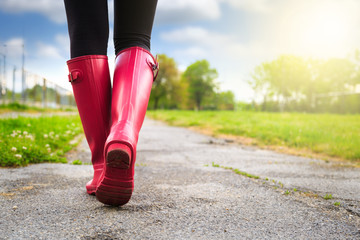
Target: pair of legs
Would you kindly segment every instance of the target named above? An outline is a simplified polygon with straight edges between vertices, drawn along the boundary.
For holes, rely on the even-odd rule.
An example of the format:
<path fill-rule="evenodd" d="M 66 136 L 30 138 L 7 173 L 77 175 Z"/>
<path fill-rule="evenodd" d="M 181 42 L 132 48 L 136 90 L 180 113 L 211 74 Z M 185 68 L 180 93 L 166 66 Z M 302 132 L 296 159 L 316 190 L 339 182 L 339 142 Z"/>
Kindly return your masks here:
<path fill-rule="evenodd" d="M 144 119 L 152 85 L 158 66 L 156 61 L 149 51 L 150 47 L 150 38 L 157 0 L 114 0 L 115 17 L 114 22 L 114 39 L 116 54 L 115 70 L 113 80 L 113 87 L 111 88 L 108 60 L 106 55 L 109 32 L 107 0 L 65 0 L 71 47 L 71 59 L 67 62 L 69 70 L 69 79 L 71 83 L 86 138 L 92 154 L 92 162 L 94 169 L 94 177 L 86 186 L 87 192 L 95 195 L 100 202 L 111 205 L 123 205 L 129 201 L 134 187 L 134 172 L 138 135 Z"/>
<path fill-rule="evenodd" d="M 71 58 L 86 55 L 106 55 L 109 35 L 108 8 L 107 0 L 64 0 L 65 4 L 71 47 Z M 114 0 L 114 41 L 115 53 L 117 54 L 122 50 L 134 46 L 138 46 L 150 51 L 150 42 L 153 23 L 157 2 L 157 0 Z"/>

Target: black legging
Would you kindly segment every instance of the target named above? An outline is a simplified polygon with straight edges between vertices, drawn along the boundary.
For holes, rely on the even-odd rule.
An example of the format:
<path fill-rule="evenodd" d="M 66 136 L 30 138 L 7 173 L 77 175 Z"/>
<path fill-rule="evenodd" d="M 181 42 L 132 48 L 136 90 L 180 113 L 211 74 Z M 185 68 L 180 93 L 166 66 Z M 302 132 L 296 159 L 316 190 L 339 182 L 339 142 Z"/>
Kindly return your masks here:
<path fill-rule="evenodd" d="M 86 55 L 107 55 L 107 46 L 109 35 L 108 8 L 107 0 L 64 0 L 66 10 L 70 40 L 70 46 L 71 58 Z M 157 0 L 114 0 L 114 45 L 116 54 L 122 50 L 134 46 L 138 46 L 150 51 L 150 43 L 152 28 L 157 2 Z"/>

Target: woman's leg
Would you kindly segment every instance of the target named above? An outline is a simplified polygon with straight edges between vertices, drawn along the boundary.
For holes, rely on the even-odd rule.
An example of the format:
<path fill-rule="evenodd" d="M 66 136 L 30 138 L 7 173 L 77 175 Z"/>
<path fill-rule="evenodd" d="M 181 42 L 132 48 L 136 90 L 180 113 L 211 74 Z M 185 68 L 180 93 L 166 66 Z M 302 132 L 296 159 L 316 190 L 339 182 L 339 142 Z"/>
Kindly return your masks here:
<path fill-rule="evenodd" d="M 107 55 L 107 46 L 109 34 L 108 9 L 107 0 L 64 0 L 68 24 L 68 28 L 70 39 L 71 58 L 86 55 Z"/>
<path fill-rule="evenodd" d="M 136 156 L 136 150 L 139 132 L 145 116 L 155 71 L 157 71 L 157 63 L 154 57 L 149 53 L 150 45 L 150 38 L 157 0 L 115 0 L 115 21 L 114 40 L 117 55 L 115 65 L 115 70 L 113 80 L 111 111 L 111 127 L 110 132 L 105 144 L 105 158 L 104 174 L 101 179 L 96 192 L 96 196 L 99 201 L 111 205 L 121 205 L 125 204 L 130 200 L 134 186 L 134 171 Z"/>
<path fill-rule="evenodd" d="M 107 0 L 65 0 L 65 4 L 67 16 L 71 47 L 71 59 L 67 62 L 69 70 L 69 79 L 71 83 L 85 135 L 91 151 L 91 159 L 94 170 L 94 178 L 86 184 L 86 189 L 89 194 L 95 194 L 98 183 L 104 167 L 104 144 L 109 133 L 111 94 L 111 87 L 108 60 L 106 55 L 109 30 L 108 19 Z"/>
<path fill-rule="evenodd" d="M 114 0 L 114 43 L 116 56 L 121 50 L 134 46 L 138 46 L 150 51 L 150 45 L 151 35 L 155 13 L 156 10 L 157 0 Z"/>

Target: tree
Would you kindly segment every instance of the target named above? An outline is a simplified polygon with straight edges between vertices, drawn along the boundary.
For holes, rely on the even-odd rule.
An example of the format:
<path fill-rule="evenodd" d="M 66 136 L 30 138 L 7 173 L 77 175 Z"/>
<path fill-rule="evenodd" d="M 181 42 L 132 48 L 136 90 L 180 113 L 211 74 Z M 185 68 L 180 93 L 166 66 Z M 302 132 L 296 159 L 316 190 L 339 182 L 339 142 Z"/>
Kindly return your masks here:
<path fill-rule="evenodd" d="M 202 108 L 202 104 L 205 98 L 210 96 L 214 94 L 214 90 L 217 86 L 214 80 L 216 79 L 218 75 L 216 69 L 210 68 L 210 63 L 206 60 L 200 60 L 188 66 L 186 70 L 183 74 L 183 80 L 187 82 L 188 86 L 188 96 L 191 104 L 195 105 L 196 109 L 201 110 Z"/>
<path fill-rule="evenodd" d="M 219 110 L 234 110 L 235 108 L 235 97 L 233 92 L 231 91 L 225 91 L 217 94 L 216 95 L 216 108 Z"/>
<path fill-rule="evenodd" d="M 160 104 L 164 107 L 170 108 L 172 104 L 176 104 L 178 97 L 177 91 L 179 83 L 179 72 L 175 60 L 171 58 L 164 54 L 158 55 L 159 66 L 160 66 L 157 78 L 154 82 L 152 88 L 149 104 L 155 110 L 159 108 Z"/>
<path fill-rule="evenodd" d="M 356 91 L 357 86 L 360 82 L 360 52 L 356 52 L 352 59 L 344 58 L 334 58 L 325 60 L 313 59 L 305 59 L 300 57 L 289 55 L 283 55 L 272 61 L 263 63 L 255 68 L 250 83 L 255 92 L 263 96 L 262 110 L 282 110 L 313 111 L 350 112 L 354 112 L 360 108 L 359 95 Z"/>

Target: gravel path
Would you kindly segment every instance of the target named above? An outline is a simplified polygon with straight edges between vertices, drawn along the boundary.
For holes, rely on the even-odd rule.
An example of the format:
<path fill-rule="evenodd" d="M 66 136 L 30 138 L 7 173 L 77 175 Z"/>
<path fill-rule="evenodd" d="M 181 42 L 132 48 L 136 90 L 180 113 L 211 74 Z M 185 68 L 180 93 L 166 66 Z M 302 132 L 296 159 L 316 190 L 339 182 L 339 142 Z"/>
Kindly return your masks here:
<path fill-rule="evenodd" d="M 180 128 L 172 127 L 147 119 L 142 130 L 139 144 L 136 171 L 135 191 L 130 202 L 122 207 L 109 207 L 98 202 L 94 196 L 87 195 L 85 191 L 85 183 L 92 177 L 91 165 L 49 164 L 39 164 L 17 169 L 0 169 L 0 239 L 360 239 L 360 169 L 341 167 L 335 163 L 297 157 L 232 144 L 220 139 L 216 139 Z M 90 153 L 84 140 L 75 151 L 69 153 L 68 160 L 80 159 L 84 162 L 88 161 Z M 260 176 L 258 179 L 249 178 L 222 168 L 212 167 L 212 162 Z M 333 199 L 327 200 L 321 198 L 326 194 L 332 194 Z M 341 206 L 334 206 L 334 202 L 340 202 Z"/>

